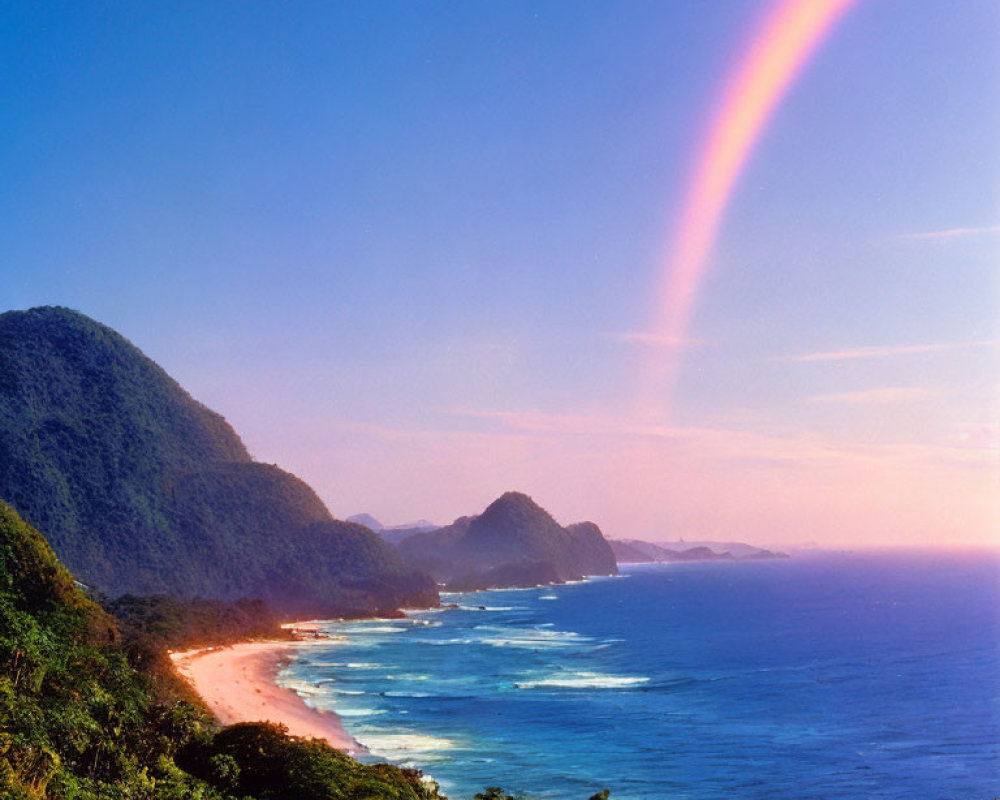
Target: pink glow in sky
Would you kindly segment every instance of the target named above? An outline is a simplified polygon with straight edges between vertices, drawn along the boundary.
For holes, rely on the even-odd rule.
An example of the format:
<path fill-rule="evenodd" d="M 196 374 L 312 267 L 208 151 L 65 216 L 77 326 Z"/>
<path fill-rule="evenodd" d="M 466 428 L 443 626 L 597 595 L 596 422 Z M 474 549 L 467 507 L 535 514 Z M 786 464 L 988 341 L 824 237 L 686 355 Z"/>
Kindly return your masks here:
<path fill-rule="evenodd" d="M 770 117 L 815 50 L 855 0 L 777 0 L 747 50 L 735 66 L 712 123 L 703 151 L 699 155 L 681 217 L 676 227 L 657 303 L 654 335 L 668 342 L 684 342 L 696 295 L 726 207 L 736 183 Z M 679 361 L 679 348 L 652 348 L 648 369 L 648 380 L 641 399 L 641 411 L 663 413 Z"/>

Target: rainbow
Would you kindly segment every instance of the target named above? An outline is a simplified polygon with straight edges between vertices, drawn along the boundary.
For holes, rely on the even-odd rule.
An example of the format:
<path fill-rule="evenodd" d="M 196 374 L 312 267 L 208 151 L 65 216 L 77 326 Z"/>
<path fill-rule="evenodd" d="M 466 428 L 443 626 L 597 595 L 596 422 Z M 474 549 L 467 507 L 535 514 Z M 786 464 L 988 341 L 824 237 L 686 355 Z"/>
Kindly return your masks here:
<path fill-rule="evenodd" d="M 731 74 L 711 124 L 706 143 L 697 160 L 663 272 L 663 280 L 656 297 L 654 324 L 645 340 L 668 346 L 651 348 L 641 406 L 644 413 L 664 417 L 696 296 L 725 210 L 738 179 L 770 117 L 815 50 L 855 0 L 776 0 L 749 46 Z"/>

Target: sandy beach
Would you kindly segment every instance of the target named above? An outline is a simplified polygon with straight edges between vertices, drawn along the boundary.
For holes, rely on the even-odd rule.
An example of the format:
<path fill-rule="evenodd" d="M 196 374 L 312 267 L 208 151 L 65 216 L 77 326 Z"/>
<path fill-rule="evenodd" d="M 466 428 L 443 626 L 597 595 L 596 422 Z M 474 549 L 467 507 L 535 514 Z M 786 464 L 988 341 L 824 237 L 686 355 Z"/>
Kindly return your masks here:
<path fill-rule="evenodd" d="M 347 733 L 338 717 L 331 712 L 311 708 L 292 690 L 279 687 L 275 682 L 282 661 L 293 655 L 297 646 L 295 642 L 275 641 L 271 642 L 253 642 L 172 653 L 171 658 L 181 675 L 187 678 L 223 724 L 250 721 L 264 721 L 279 722 L 287 726 L 290 734 L 324 739 L 335 748 L 351 753 L 362 752 L 365 748 Z"/>

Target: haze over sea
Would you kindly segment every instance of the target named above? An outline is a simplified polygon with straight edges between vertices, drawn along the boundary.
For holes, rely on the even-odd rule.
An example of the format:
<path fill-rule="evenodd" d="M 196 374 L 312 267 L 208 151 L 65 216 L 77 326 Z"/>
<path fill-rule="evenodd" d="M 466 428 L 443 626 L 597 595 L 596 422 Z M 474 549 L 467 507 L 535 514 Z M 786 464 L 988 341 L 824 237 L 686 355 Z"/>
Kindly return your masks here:
<path fill-rule="evenodd" d="M 988 800 L 1000 794 L 1000 553 L 887 551 L 806 556 L 783 561 L 626 566 L 622 576 L 554 587 L 445 596 L 458 609 L 412 613 L 408 619 L 324 624 L 329 641 L 312 642 L 280 678 L 314 705 L 340 713 L 349 731 L 381 757 L 428 771 L 452 797 L 469 797 L 490 783 L 530 797 L 576 800 L 608 786 L 617 800 L 752 798 Z"/>

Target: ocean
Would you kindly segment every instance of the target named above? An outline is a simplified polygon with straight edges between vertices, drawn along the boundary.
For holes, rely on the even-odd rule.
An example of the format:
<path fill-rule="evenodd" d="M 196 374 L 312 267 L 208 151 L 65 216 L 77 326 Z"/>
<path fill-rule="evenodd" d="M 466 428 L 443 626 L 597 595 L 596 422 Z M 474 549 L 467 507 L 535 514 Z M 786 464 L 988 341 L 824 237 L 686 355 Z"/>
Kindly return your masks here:
<path fill-rule="evenodd" d="M 992 800 L 1000 795 L 1000 553 L 890 552 L 815 555 L 776 561 L 625 566 L 621 576 L 545 588 L 445 595 L 457 609 L 414 612 L 406 619 L 323 624 L 324 640 L 310 643 L 278 679 L 314 706 L 333 710 L 376 757 L 425 770 L 453 798 L 469 798 L 489 784 L 532 799 L 585 800 L 606 786 L 615 800 L 823 800 L 877 798 L 916 800 Z"/>

